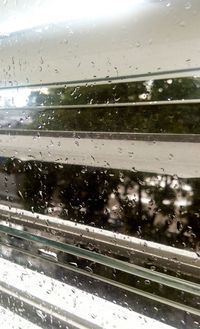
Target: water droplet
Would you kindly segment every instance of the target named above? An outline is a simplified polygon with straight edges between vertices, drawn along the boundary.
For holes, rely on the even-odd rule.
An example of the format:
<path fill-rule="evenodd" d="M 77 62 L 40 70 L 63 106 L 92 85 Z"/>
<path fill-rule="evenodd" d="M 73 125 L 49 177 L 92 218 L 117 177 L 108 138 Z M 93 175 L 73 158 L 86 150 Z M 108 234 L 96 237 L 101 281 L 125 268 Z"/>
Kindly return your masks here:
<path fill-rule="evenodd" d="M 167 82 L 168 84 L 172 84 L 173 80 L 172 79 L 168 79 Z"/>
<path fill-rule="evenodd" d="M 87 266 L 85 268 L 88 272 L 93 273 L 93 271 L 91 267 Z"/>
<path fill-rule="evenodd" d="M 40 310 L 36 310 L 37 315 L 44 321 L 46 317 L 46 315 Z"/>

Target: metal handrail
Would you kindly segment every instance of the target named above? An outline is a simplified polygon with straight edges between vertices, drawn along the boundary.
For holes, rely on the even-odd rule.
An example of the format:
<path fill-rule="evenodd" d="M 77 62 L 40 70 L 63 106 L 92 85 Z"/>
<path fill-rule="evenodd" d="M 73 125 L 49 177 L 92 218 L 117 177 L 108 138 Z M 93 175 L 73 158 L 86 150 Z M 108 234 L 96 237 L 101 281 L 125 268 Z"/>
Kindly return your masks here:
<path fill-rule="evenodd" d="M 145 240 L 93 227 L 54 217 L 43 215 L 20 209 L 8 207 L 0 204 L 0 220 L 5 225 L 13 225 L 10 223 L 21 225 L 26 228 L 27 227 L 32 232 L 39 230 L 42 232 L 49 232 L 53 231 L 55 237 L 63 237 L 68 241 L 76 240 L 76 244 L 81 243 L 87 247 L 88 244 L 92 244 L 96 249 L 100 249 L 102 252 L 108 250 L 118 255 L 124 256 L 132 262 L 145 263 L 145 260 L 150 257 L 153 262 L 157 263 L 160 267 L 164 266 L 173 271 L 176 271 L 178 267 L 182 266 L 183 273 L 189 274 L 194 277 L 199 277 L 200 259 L 196 253 L 191 251 L 176 248 Z M 42 234 L 52 239 L 52 235 L 44 233 Z"/>

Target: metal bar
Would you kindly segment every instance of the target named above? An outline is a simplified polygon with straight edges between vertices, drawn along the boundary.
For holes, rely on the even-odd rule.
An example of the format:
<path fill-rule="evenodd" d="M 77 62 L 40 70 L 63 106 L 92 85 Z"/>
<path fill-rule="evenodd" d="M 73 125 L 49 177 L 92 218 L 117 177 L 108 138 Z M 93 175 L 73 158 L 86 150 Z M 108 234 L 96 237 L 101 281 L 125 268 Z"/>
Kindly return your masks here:
<path fill-rule="evenodd" d="M 191 76 L 198 75 L 200 71 L 200 67 L 192 67 L 194 68 L 189 68 L 173 70 L 165 71 L 153 72 L 137 74 L 125 75 L 109 76 L 91 79 L 79 80 L 62 81 L 46 83 L 42 84 L 43 83 L 30 84 L 32 83 L 22 84 L 16 83 L 12 81 L 10 85 L 0 86 L 0 90 L 12 89 L 30 88 L 45 87 L 70 86 L 85 85 L 92 84 L 113 83 L 131 82 L 146 81 L 154 79 L 159 80 L 166 78 L 181 77 L 186 78 Z"/>
<path fill-rule="evenodd" d="M 9 223 L 13 222 L 19 224 L 24 225 L 24 227 L 30 227 L 49 230 L 53 230 L 63 236 L 79 239 L 84 242 L 92 242 L 97 245 L 101 244 L 103 246 L 113 250 L 129 256 L 131 259 L 131 251 L 137 251 L 142 254 L 150 255 L 157 258 L 168 260 L 173 265 L 182 263 L 190 267 L 192 272 L 196 268 L 200 271 L 200 259 L 195 252 L 193 252 L 172 247 L 149 241 L 113 232 L 85 225 L 62 219 L 32 212 L 16 208 L 3 205 L 0 204 L 0 219 L 2 219 Z"/>
<path fill-rule="evenodd" d="M 90 260 L 97 263 L 122 271 L 129 274 L 144 278 L 166 286 L 195 295 L 200 296 L 200 285 L 195 283 L 180 279 L 158 272 L 153 271 L 136 265 L 128 263 L 106 256 L 87 250 L 71 245 L 48 239 L 44 237 L 38 236 L 22 231 L 2 225 L 0 225 L 0 231 L 4 233 L 12 235 L 26 240 L 40 243 L 75 256 Z"/>
<path fill-rule="evenodd" d="M 149 142 L 150 141 L 156 142 L 156 141 L 179 142 L 183 142 L 200 143 L 200 134 L 178 134 L 162 133 L 164 134 L 158 133 L 140 133 L 122 132 L 86 131 L 75 131 L 43 130 L 21 129 L 0 129 L 0 135 L 18 136 L 47 137 L 59 138 L 66 137 L 64 138 L 85 139 L 96 139 L 119 140 L 128 140 L 145 141 Z"/>
<path fill-rule="evenodd" d="M 63 105 L 53 105 L 35 106 L 13 107 L 0 107 L 0 110 L 8 111 L 11 110 L 51 110 L 70 109 L 75 110 L 73 109 L 78 109 L 103 108 L 124 107 L 128 107 L 149 106 L 170 105 L 196 104 L 200 104 L 200 99 L 184 99 L 182 100 L 174 100 L 152 101 L 147 101 L 133 102 L 115 103 L 111 103 L 89 104 L 80 104 L 74 105 L 76 104 L 70 105 L 69 104 Z"/>
<path fill-rule="evenodd" d="M 65 264 L 44 257 L 40 255 L 36 255 L 35 253 L 28 251 L 23 250 L 17 247 L 14 247 L 10 245 L 6 244 L 5 244 L 0 241 L 0 245 L 16 250 L 21 253 L 27 256 L 30 256 L 34 258 L 41 259 L 48 263 L 61 267 L 79 274 L 81 274 L 91 279 L 97 280 L 106 284 L 108 284 L 120 289 L 122 289 L 137 295 L 141 296 L 159 303 L 163 304 L 181 311 L 200 316 L 200 310 L 194 308 L 168 299 L 139 289 L 127 285 L 113 280 L 108 278 L 103 277 L 97 274 L 89 272 L 65 263 Z"/>

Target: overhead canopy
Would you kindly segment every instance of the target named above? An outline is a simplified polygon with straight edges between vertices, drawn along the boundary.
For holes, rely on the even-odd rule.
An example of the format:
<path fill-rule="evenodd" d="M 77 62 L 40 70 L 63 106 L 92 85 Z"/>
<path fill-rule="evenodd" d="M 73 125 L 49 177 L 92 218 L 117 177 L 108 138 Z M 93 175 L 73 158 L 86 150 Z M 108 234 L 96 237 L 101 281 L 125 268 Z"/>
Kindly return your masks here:
<path fill-rule="evenodd" d="M 88 81 L 94 81 L 98 82 L 117 79 L 140 80 L 168 77 L 189 76 L 199 74 L 200 65 L 199 61 L 200 47 L 199 37 L 200 21 L 200 2 L 196 0 L 185 1 L 181 0 L 169 1 L 150 0 L 118 1 L 111 0 L 105 1 L 77 0 L 71 1 L 60 0 L 54 1 L 21 0 L 19 1 L 12 0 L 0 3 L 0 87 L 10 86 L 48 84 L 65 82 L 75 84 Z"/>

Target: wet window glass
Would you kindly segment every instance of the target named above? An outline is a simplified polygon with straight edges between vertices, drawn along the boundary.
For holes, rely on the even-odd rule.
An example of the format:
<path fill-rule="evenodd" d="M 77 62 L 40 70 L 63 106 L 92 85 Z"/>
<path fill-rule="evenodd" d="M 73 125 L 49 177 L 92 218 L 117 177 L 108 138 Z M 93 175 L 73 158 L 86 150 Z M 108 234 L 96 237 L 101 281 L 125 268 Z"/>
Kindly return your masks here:
<path fill-rule="evenodd" d="M 131 328 L 134 321 L 138 328 L 166 328 L 195 329 L 200 327 L 200 99 L 200 86 L 198 42 L 199 14 L 200 5 L 198 1 L 165 1 L 147 0 L 108 2 L 94 5 L 92 1 L 75 1 L 71 4 L 65 1 L 17 1 L 11 0 L 0 3 L 0 134 L 0 317 L 7 328 Z"/>

